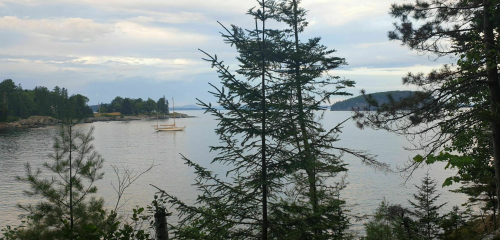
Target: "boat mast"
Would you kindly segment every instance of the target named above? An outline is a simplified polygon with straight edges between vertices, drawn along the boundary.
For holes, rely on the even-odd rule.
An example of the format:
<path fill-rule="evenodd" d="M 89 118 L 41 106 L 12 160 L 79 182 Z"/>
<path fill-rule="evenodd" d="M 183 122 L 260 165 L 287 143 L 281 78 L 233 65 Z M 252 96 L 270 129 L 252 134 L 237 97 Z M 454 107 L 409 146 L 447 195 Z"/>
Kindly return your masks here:
<path fill-rule="evenodd" d="M 176 125 L 175 120 L 175 105 L 173 97 L 172 100 L 173 106 L 173 110 L 174 124 L 174 128 L 176 126 L 175 123 Z"/>

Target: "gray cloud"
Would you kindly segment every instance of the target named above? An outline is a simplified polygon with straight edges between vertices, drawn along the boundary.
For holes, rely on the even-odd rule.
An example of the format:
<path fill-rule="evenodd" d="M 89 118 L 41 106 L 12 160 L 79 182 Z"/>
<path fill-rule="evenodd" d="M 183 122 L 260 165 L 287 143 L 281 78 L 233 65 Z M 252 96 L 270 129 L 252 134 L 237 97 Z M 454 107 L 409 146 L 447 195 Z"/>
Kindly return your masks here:
<path fill-rule="evenodd" d="M 8 16 L 0 18 L 0 29 L 6 29 L 34 35 L 37 37 L 47 37 L 56 41 L 66 41 L 85 42 L 92 41 L 96 38 L 101 37 L 114 31 L 112 27 L 97 23 L 90 19 L 73 18 L 59 19 L 42 19 L 38 20 L 28 19 L 20 19 L 16 17 Z"/>
<path fill-rule="evenodd" d="M 179 104 L 192 104 L 196 97 L 210 99 L 208 82 L 218 84 L 217 75 L 207 62 L 200 59 L 204 56 L 197 49 L 202 49 L 223 59 L 236 70 L 237 64 L 235 58 L 237 54 L 234 49 L 223 43 L 219 33 L 222 29 L 215 21 L 220 20 L 224 25 L 235 24 L 244 28 L 254 28 L 254 19 L 244 13 L 257 3 L 253 1 L 233 0 L 185 0 L 181 1 L 159 0 L 79 0 L 0 0 L 0 33 L 3 37 L 0 43 L 0 77 L 13 79 L 29 89 L 40 84 L 51 88 L 57 85 L 70 89 L 70 93 L 81 93 L 88 96 L 92 102 L 108 102 L 117 95 L 124 97 L 158 98 L 164 95 L 174 95 Z M 363 1 L 359 0 L 303 0 L 303 7 L 309 10 L 307 18 L 311 25 L 304 31 L 303 39 L 321 36 L 323 44 L 338 51 L 335 55 L 346 58 L 349 64 L 331 73 L 357 81 L 357 88 L 349 90 L 356 95 L 362 87 L 371 92 L 387 89 L 406 89 L 401 83 L 401 77 L 408 71 L 426 71 L 454 60 L 447 58 L 430 61 L 427 56 L 420 56 L 395 42 L 388 42 L 386 32 L 391 30 L 393 21 L 387 14 L 391 3 L 404 0 Z"/>

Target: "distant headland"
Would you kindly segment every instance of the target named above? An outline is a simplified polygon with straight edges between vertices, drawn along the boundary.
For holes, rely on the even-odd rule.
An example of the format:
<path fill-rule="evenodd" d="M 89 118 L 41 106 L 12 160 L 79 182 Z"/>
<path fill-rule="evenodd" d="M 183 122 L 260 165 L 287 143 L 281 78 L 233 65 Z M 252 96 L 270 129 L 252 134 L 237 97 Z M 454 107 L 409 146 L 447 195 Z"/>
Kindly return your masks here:
<path fill-rule="evenodd" d="M 354 108 L 355 109 L 359 108 L 362 109 L 368 106 L 363 95 L 358 96 L 334 103 L 330 108 L 331 111 L 350 111 Z M 389 100 L 388 95 L 391 95 L 396 101 L 400 99 L 408 97 L 415 93 L 415 91 L 388 91 L 384 92 L 380 92 L 369 94 L 380 103 L 387 103 Z"/>

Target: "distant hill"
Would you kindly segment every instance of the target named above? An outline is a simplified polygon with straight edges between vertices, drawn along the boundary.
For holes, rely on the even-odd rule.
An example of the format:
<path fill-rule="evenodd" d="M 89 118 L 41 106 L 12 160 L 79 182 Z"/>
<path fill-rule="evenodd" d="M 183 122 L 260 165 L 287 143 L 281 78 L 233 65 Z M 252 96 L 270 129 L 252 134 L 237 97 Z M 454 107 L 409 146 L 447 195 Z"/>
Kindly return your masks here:
<path fill-rule="evenodd" d="M 202 110 L 202 107 L 198 106 L 199 105 L 189 104 L 191 105 L 177 106 L 174 108 L 177 110 Z"/>
<path fill-rule="evenodd" d="M 341 101 L 336 103 L 331 106 L 331 111 L 350 111 L 354 108 L 360 107 L 361 108 L 368 106 L 366 102 L 363 95 L 355 97 Z M 389 101 L 387 95 L 391 95 L 396 101 L 400 99 L 405 98 L 413 94 L 415 91 L 389 91 L 385 92 L 381 92 L 369 94 L 380 103 L 385 103 Z"/>

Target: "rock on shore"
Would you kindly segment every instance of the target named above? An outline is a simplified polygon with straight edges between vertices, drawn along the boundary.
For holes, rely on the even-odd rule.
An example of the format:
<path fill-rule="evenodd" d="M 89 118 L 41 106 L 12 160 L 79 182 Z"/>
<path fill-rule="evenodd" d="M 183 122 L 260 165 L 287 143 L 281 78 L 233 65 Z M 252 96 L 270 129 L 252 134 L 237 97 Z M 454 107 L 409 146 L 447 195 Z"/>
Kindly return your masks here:
<path fill-rule="evenodd" d="M 0 123 L 0 129 L 17 128 L 36 128 L 46 126 L 54 125 L 60 123 L 60 120 L 47 116 L 32 116 L 27 119 L 21 119 L 21 120 L 9 123 Z"/>

